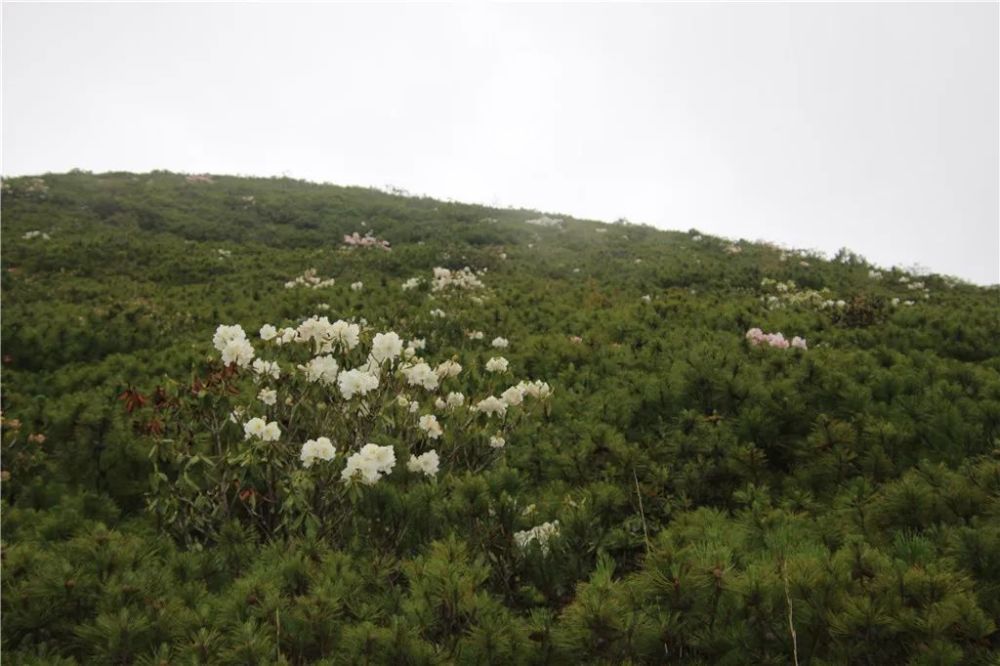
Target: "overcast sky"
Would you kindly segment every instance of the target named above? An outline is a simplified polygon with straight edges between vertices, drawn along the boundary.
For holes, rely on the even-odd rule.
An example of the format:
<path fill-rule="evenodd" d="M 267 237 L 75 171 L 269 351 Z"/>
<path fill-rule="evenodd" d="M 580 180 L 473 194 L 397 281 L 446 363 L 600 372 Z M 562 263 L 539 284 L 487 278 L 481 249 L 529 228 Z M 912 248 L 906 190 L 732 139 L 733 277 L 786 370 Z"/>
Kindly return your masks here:
<path fill-rule="evenodd" d="M 2 169 L 7 176 L 82 169 L 281 175 L 340 184 L 392 185 L 435 197 L 516 206 L 606 220 L 622 217 L 668 229 L 688 229 L 830 251 L 846 246 L 881 264 L 922 265 L 981 283 L 1000 282 L 1000 168 L 1000 49 L 998 4 L 806 4 L 513 5 L 3 4 Z"/>

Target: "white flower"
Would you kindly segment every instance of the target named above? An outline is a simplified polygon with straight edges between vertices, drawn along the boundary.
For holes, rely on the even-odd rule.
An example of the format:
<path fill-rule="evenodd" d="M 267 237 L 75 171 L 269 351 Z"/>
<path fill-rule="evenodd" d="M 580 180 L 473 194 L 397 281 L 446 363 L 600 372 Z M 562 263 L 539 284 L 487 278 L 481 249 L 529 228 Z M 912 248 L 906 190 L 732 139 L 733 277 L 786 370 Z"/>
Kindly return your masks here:
<path fill-rule="evenodd" d="M 556 520 L 551 522 L 547 522 L 530 529 L 531 530 L 515 532 L 513 536 L 516 543 L 520 548 L 524 549 L 533 541 L 537 542 L 543 554 L 547 554 L 549 550 L 549 543 L 551 539 L 559 535 L 559 522 Z"/>
<path fill-rule="evenodd" d="M 467 335 L 469 339 L 476 340 L 480 340 L 484 339 L 485 334 L 481 331 L 470 331 Z"/>
<path fill-rule="evenodd" d="M 267 423 L 260 438 L 264 441 L 276 441 L 280 438 L 281 432 L 277 423 L 274 421 Z"/>
<path fill-rule="evenodd" d="M 354 324 L 341 320 L 339 320 L 331 325 L 330 330 L 331 337 L 334 342 L 349 350 L 353 349 L 359 344 L 360 332 L 360 325 Z"/>
<path fill-rule="evenodd" d="M 487 415 L 505 415 L 508 406 L 506 402 L 494 396 L 490 396 L 481 400 L 475 405 L 474 410 Z"/>
<path fill-rule="evenodd" d="M 420 404 L 416 401 L 412 401 L 409 405 L 408 409 L 410 413 L 416 413 L 420 408 Z"/>
<path fill-rule="evenodd" d="M 458 270 L 453 271 L 442 267 L 437 267 L 433 269 L 432 291 L 440 291 L 448 288 L 469 289 L 475 289 L 482 288 L 484 285 L 474 272 L 468 267 Z"/>
<path fill-rule="evenodd" d="M 407 469 L 412 472 L 422 473 L 430 477 L 435 476 L 439 470 L 439 457 L 435 450 L 430 450 L 423 454 L 415 457 L 411 456 L 407 463 Z"/>
<path fill-rule="evenodd" d="M 262 418 L 254 417 L 244 424 L 245 439 L 250 439 L 254 437 L 261 438 L 263 434 L 266 423 Z"/>
<path fill-rule="evenodd" d="M 435 318 L 442 318 L 446 317 L 446 313 L 442 310 L 438 308 L 431 310 L 429 314 Z"/>
<path fill-rule="evenodd" d="M 258 399 L 262 402 L 267 405 L 272 406 L 276 404 L 277 396 L 277 391 L 273 389 L 262 389 L 258 395 Z"/>
<path fill-rule="evenodd" d="M 240 325 L 219 325 L 213 337 L 213 345 L 219 352 L 223 352 L 231 342 L 246 339 L 246 335 L 243 329 Z"/>
<path fill-rule="evenodd" d="M 350 456 L 342 473 L 342 479 L 347 482 L 357 479 L 366 485 L 374 485 L 382 476 L 391 472 L 396 462 L 394 450 L 391 446 L 379 446 L 368 442 L 359 452 Z"/>
<path fill-rule="evenodd" d="M 806 340 L 800 337 L 794 336 L 791 342 L 791 347 L 806 350 L 807 346 Z"/>
<path fill-rule="evenodd" d="M 497 449 L 503 448 L 507 442 L 505 440 L 499 433 L 490 437 L 489 444 L 492 448 Z"/>
<path fill-rule="evenodd" d="M 350 285 L 350 289 L 353 291 L 361 291 L 363 288 L 363 282 L 359 281 L 358 281 L 356 282 L 355 282 Z"/>
<path fill-rule="evenodd" d="M 329 438 L 325 437 L 320 437 L 314 440 L 307 440 L 302 446 L 300 455 L 300 459 L 304 467 L 311 467 L 314 462 L 318 460 L 329 461 L 335 457 L 336 450 Z"/>
<path fill-rule="evenodd" d="M 399 356 L 403 347 L 402 339 L 394 332 L 380 333 L 375 335 L 372 343 L 371 356 L 377 363 L 382 363 L 387 360 L 393 360 Z"/>
<path fill-rule="evenodd" d="M 234 364 L 244 368 L 249 366 L 255 354 L 254 350 L 249 341 L 244 338 L 242 339 L 233 339 L 227 342 L 221 353 L 222 362 L 226 365 Z"/>
<path fill-rule="evenodd" d="M 294 341 L 297 339 L 298 333 L 296 329 L 288 327 L 281 329 L 276 340 L 276 344 L 280 346 Z"/>
<path fill-rule="evenodd" d="M 419 339 L 415 338 L 407 341 L 407 348 L 415 350 L 424 350 L 426 347 L 426 339 L 421 338 Z"/>
<path fill-rule="evenodd" d="M 448 406 L 444 399 L 439 397 L 435 399 L 435 409 L 440 410 L 445 410 Z"/>
<path fill-rule="evenodd" d="M 443 431 L 434 414 L 427 415 L 421 416 L 419 420 L 419 427 L 432 439 L 439 439 L 443 433 Z"/>
<path fill-rule="evenodd" d="M 462 366 L 454 360 L 446 360 L 440 364 L 435 370 L 435 374 L 441 379 L 457 376 L 462 371 Z"/>
<path fill-rule="evenodd" d="M 551 388 L 547 383 L 540 380 L 532 382 L 521 381 L 516 387 L 521 390 L 523 395 L 530 396 L 537 399 L 544 400 L 551 396 L 552 392 Z"/>
<path fill-rule="evenodd" d="M 264 441 L 277 441 L 280 437 L 280 429 L 277 423 L 273 421 L 268 423 L 258 417 L 250 419 L 244 426 L 245 439 L 258 438 Z"/>
<path fill-rule="evenodd" d="M 509 341 L 505 338 L 501 337 L 497 337 L 492 340 L 491 344 L 493 348 L 506 349 L 509 345 Z"/>
<path fill-rule="evenodd" d="M 509 363 L 504 357 L 493 357 L 487 362 L 485 367 L 488 372 L 497 373 L 503 373 L 507 371 Z"/>
<path fill-rule="evenodd" d="M 343 397 L 348 400 L 354 397 L 355 394 L 365 395 L 370 391 L 376 389 L 379 385 L 379 381 L 378 377 L 367 372 L 357 369 L 341 372 L 338 379 L 340 391 Z"/>
<path fill-rule="evenodd" d="M 501 394 L 501 398 L 508 406 L 517 406 L 522 404 L 525 393 L 525 389 L 520 385 L 518 386 L 510 387 Z"/>
<path fill-rule="evenodd" d="M 260 338 L 264 341 L 269 341 L 276 337 L 278 333 L 276 328 L 272 325 L 266 324 L 260 328 L 259 332 Z"/>
<path fill-rule="evenodd" d="M 406 281 L 402 285 L 402 289 L 405 291 L 413 289 L 417 287 L 422 283 L 422 279 L 418 277 L 413 277 Z"/>
<path fill-rule="evenodd" d="M 418 385 L 423 387 L 428 390 L 433 390 L 437 388 L 438 384 L 438 376 L 430 367 L 427 363 L 421 362 L 416 364 L 402 369 L 402 372 L 406 378 L 409 385 L 413 386 Z"/>
<path fill-rule="evenodd" d="M 338 364 L 332 355 L 327 355 L 314 357 L 304 366 L 300 366 L 305 372 L 307 381 L 315 383 L 319 382 L 325 385 L 332 385 L 337 379 L 339 368 Z"/>
<path fill-rule="evenodd" d="M 275 379 L 280 378 L 280 367 L 278 363 L 274 361 L 268 361 L 258 358 L 253 361 L 251 368 L 258 377 L 269 376 Z"/>
<path fill-rule="evenodd" d="M 646 303 L 647 303 L 651 302 L 652 298 L 649 294 L 648 294 L 641 296 L 641 300 Z"/>

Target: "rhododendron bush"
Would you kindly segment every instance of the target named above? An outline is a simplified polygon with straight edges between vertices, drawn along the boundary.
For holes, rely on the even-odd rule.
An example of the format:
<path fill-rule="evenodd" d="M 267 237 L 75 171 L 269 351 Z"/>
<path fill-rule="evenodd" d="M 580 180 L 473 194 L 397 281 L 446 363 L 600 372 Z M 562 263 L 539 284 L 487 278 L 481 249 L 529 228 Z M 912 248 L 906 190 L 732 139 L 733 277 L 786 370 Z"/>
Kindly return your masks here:
<path fill-rule="evenodd" d="M 150 509 L 179 537 L 190 540 L 214 539 L 227 519 L 238 518 L 269 536 L 298 534 L 303 530 L 339 539 L 346 523 L 341 520 L 366 486 L 392 481 L 404 485 L 435 479 L 439 473 L 480 472 L 504 454 L 505 441 L 522 420 L 544 414 L 552 391 L 546 381 L 513 380 L 507 359 L 490 356 L 479 382 L 468 379 L 471 357 L 463 367 L 449 348 L 436 351 L 441 361 L 432 366 L 425 355 L 426 340 L 414 338 L 407 343 L 394 331 L 377 332 L 358 323 L 313 316 L 289 327 L 264 324 L 252 340 L 240 325 L 219 325 L 211 341 L 221 363 L 208 377 L 180 387 L 173 396 L 162 395 L 154 409 L 158 425 L 152 456 L 154 467 Z"/>

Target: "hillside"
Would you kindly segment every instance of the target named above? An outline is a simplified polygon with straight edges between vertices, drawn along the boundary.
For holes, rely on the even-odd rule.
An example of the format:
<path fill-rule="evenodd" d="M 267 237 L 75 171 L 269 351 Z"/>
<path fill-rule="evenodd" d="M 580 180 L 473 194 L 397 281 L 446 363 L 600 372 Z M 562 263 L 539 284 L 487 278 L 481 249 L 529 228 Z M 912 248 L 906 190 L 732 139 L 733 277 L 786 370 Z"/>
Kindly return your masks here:
<path fill-rule="evenodd" d="M 1000 290 L 877 267 L 845 250 L 832 260 L 807 252 L 627 223 L 607 224 L 536 211 L 501 209 L 283 179 L 76 172 L 4 180 L 2 198 L 2 650 L 9 664 L 372 663 L 996 664 L 1000 631 Z"/>

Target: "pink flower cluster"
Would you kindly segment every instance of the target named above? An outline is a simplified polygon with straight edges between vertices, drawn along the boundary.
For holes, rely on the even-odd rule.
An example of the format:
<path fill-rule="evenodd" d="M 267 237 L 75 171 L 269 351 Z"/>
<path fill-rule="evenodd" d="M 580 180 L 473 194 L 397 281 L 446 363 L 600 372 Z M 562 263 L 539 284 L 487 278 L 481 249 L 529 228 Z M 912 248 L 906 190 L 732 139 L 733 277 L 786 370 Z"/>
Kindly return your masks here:
<path fill-rule="evenodd" d="M 790 347 L 806 350 L 807 348 L 806 340 L 800 337 L 796 336 L 790 341 L 785 338 L 781 332 L 773 333 L 765 333 L 759 328 L 751 328 L 746 335 L 746 339 L 754 346 L 758 346 L 765 344 L 771 347 L 786 349 Z"/>
<path fill-rule="evenodd" d="M 391 250 L 389 241 L 377 239 L 369 232 L 363 237 L 356 232 L 350 235 L 344 235 L 343 242 L 346 246 L 353 247 L 377 247 L 386 250 Z"/>

